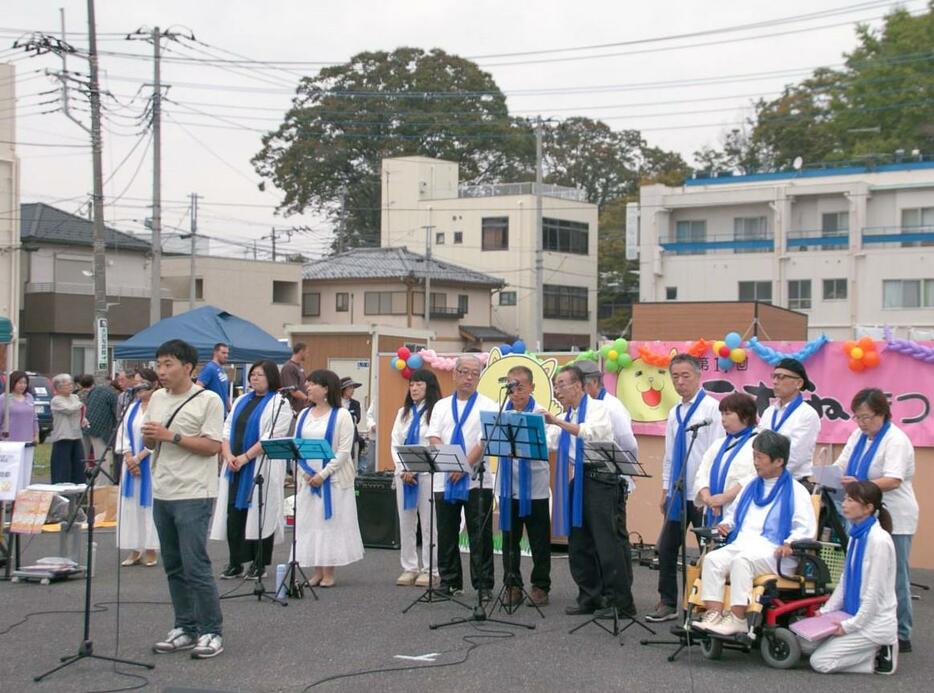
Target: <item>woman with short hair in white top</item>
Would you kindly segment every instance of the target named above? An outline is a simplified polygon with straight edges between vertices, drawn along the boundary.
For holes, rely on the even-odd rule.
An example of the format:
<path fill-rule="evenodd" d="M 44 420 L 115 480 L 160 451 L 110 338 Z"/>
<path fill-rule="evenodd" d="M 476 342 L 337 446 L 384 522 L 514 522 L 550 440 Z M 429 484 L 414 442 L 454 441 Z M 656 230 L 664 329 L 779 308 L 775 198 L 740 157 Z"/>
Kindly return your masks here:
<path fill-rule="evenodd" d="M 893 674 L 897 666 L 896 630 L 897 626 L 895 585 L 896 577 L 896 554 L 891 535 L 893 521 L 883 503 L 883 495 L 878 486 L 870 481 L 856 481 L 846 484 L 843 505 L 844 516 L 851 523 L 844 571 L 830 598 L 820 609 L 821 614 L 842 611 L 849 617 L 838 623 L 835 633 L 819 645 L 810 658 L 811 668 L 821 673 L 843 672 Z"/>
<path fill-rule="evenodd" d="M 695 505 L 705 507 L 704 526 L 716 527 L 743 487 L 757 476 L 754 465 L 752 444 L 756 433 L 757 413 L 755 400 L 746 394 L 735 392 L 723 398 L 719 404 L 722 425 L 727 435 L 713 442 L 704 454 L 695 479 L 695 488 L 699 489 L 695 499 Z"/>
<path fill-rule="evenodd" d="M 151 451 L 143 445 L 141 428 L 151 394 L 160 387 L 157 374 L 152 369 L 144 368 L 136 371 L 133 385 L 140 388 L 126 411 L 115 441 L 115 452 L 122 457 L 123 465 L 120 476 L 120 488 L 117 533 L 117 547 L 131 549 L 130 555 L 122 562 L 121 566 L 132 566 L 141 563 L 148 568 L 157 565 L 156 553 L 160 545 L 152 515 L 152 471 L 150 465 Z"/>
<path fill-rule="evenodd" d="M 427 431 L 434 406 L 442 397 L 440 386 L 434 373 L 426 369 L 418 369 L 411 374 L 404 405 L 398 410 L 391 433 L 392 458 L 395 464 L 395 482 L 400 528 L 400 559 L 403 571 L 395 583 L 401 586 L 415 585 L 428 587 L 429 583 L 429 565 L 434 564 L 434 579 L 439 576 L 437 564 L 432 558 L 431 552 L 436 540 L 436 529 L 431 519 L 432 507 L 430 474 L 406 472 L 394 448 L 401 445 L 428 445 Z M 419 560 L 416 543 L 416 534 L 420 519 L 423 532 L 421 566 Z M 430 541 L 426 537 L 430 526 L 434 531 Z"/>
<path fill-rule="evenodd" d="M 918 525 L 919 509 L 912 484 L 915 471 L 914 450 L 908 436 L 892 423 L 890 406 L 884 393 L 878 387 L 860 390 L 853 398 L 851 408 L 858 428 L 850 436 L 835 465 L 843 469 L 843 484 L 865 479 L 873 482 L 882 492 L 885 505 L 892 518 L 892 539 L 895 546 L 897 571 L 896 590 L 898 602 L 898 634 L 899 648 L 902 653 L 911 652 L 912 608 L 909 563 L 912 539 Z"/>
<path fill-rule="evenodd" d="M 340 379 L 333 371 L 318 368 L 307 376 L 306 391 L 312 406 L 303 410 L 296 423 L 295 438 L 327 440 L 336 456 L 330 460 L 299 460 L 298 486 L 296 492 L 296 559 L 301 566 L 314 566 L 314 572 L 309 581 L 310 586 L 332 587 L 335 583 L 334 568 L 361 560 L 364 553 L 358 522 L 354 483 L 356 472 L 351 456 L 354 440 L 355 426 L 349 411 L 341 406 Z"/>

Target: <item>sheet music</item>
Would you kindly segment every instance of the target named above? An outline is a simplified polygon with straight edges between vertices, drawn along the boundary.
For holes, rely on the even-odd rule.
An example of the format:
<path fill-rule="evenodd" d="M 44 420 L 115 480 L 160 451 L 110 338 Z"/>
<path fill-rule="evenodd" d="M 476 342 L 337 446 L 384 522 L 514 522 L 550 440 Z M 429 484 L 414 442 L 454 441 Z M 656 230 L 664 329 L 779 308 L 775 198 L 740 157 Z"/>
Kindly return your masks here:
<path fill-rule="evenodd" d="M 818 485 L 829 489 L 842 490 L 842 478 L 844 475 L 844 471 L 841 467 L 833 466 L 814 466 L 812 469 L 812 475 Z"/>

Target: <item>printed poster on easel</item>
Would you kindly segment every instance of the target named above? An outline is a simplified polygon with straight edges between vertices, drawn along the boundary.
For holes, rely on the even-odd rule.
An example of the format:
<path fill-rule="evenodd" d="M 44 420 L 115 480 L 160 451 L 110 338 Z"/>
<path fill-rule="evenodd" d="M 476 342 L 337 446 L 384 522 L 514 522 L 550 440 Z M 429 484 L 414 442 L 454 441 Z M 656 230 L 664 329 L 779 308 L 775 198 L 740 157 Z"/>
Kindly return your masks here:
<path fill-rule="evenodd" d="M 10 533 L 27 534 L 40 534 L 47 518 L 54 494 L 50 491 L 23 490 L 16 494 L 14 512 L 10 529 Z"/>
<path fill-rule="evenodd" d="M 11 501 L 15 499 L 17 492 L 20 488 L 25 447 L 25 443 L 11 443 L 0 443 L 0 501 Z"/>

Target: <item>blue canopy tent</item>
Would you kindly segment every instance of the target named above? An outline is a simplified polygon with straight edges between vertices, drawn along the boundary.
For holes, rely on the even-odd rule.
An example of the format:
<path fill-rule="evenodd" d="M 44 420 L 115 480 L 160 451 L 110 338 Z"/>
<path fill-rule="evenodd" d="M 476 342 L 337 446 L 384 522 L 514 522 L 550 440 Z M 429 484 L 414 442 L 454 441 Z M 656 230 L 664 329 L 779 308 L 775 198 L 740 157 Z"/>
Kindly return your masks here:
<path fill-rule="evenodd" d="M 163 320 L 139 332 L 114 349 L 115 357 L 119 359 L 154 360 L 157 347 L 170 339 L 182 339 L 196 347 L 200 364 L 212 360 L 214 343 L 223 342 L 229 345 L 229 363 L 250 363 L 262 359 L 268 359 L 281 364 L 291 357 L 291 349 L 271 335 L 250 322 L 213 306 L 203 306 Z"/>

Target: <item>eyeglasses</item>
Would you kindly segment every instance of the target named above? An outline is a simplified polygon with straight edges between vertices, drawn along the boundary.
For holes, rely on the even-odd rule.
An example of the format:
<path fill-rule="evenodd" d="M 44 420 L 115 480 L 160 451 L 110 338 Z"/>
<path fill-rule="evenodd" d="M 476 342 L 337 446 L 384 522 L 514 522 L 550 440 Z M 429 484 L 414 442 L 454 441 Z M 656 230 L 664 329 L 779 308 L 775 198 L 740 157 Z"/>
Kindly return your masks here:
<path fill-rule="evenodd" d="M 479 378 L 481 374 L 480 371 L 462 368 L 455 369 L 456 373 L 464 377 L 468 377 Z"/>
<path fill-rule="evenodd" d="M 578 383 L 578 381 L 555 381 L 553 385 L 555 390 L 563 390 L 572 386 Z"/>
<path fill-rule="evenodd" d="M 773 373 L 771 376 L 772 380 L 778 382 L 782 382 L 788 379 L 802 380 L 801 376 L 791 374 L 779 373 Z"/>
<path fill-rule="evenodd" d="M 856 422 L 863 423 L 867 423 L 871 421 L 879 415 L 875 414 L 868 414 L 866 415 L 857 415 L 853 417 Z"/>

